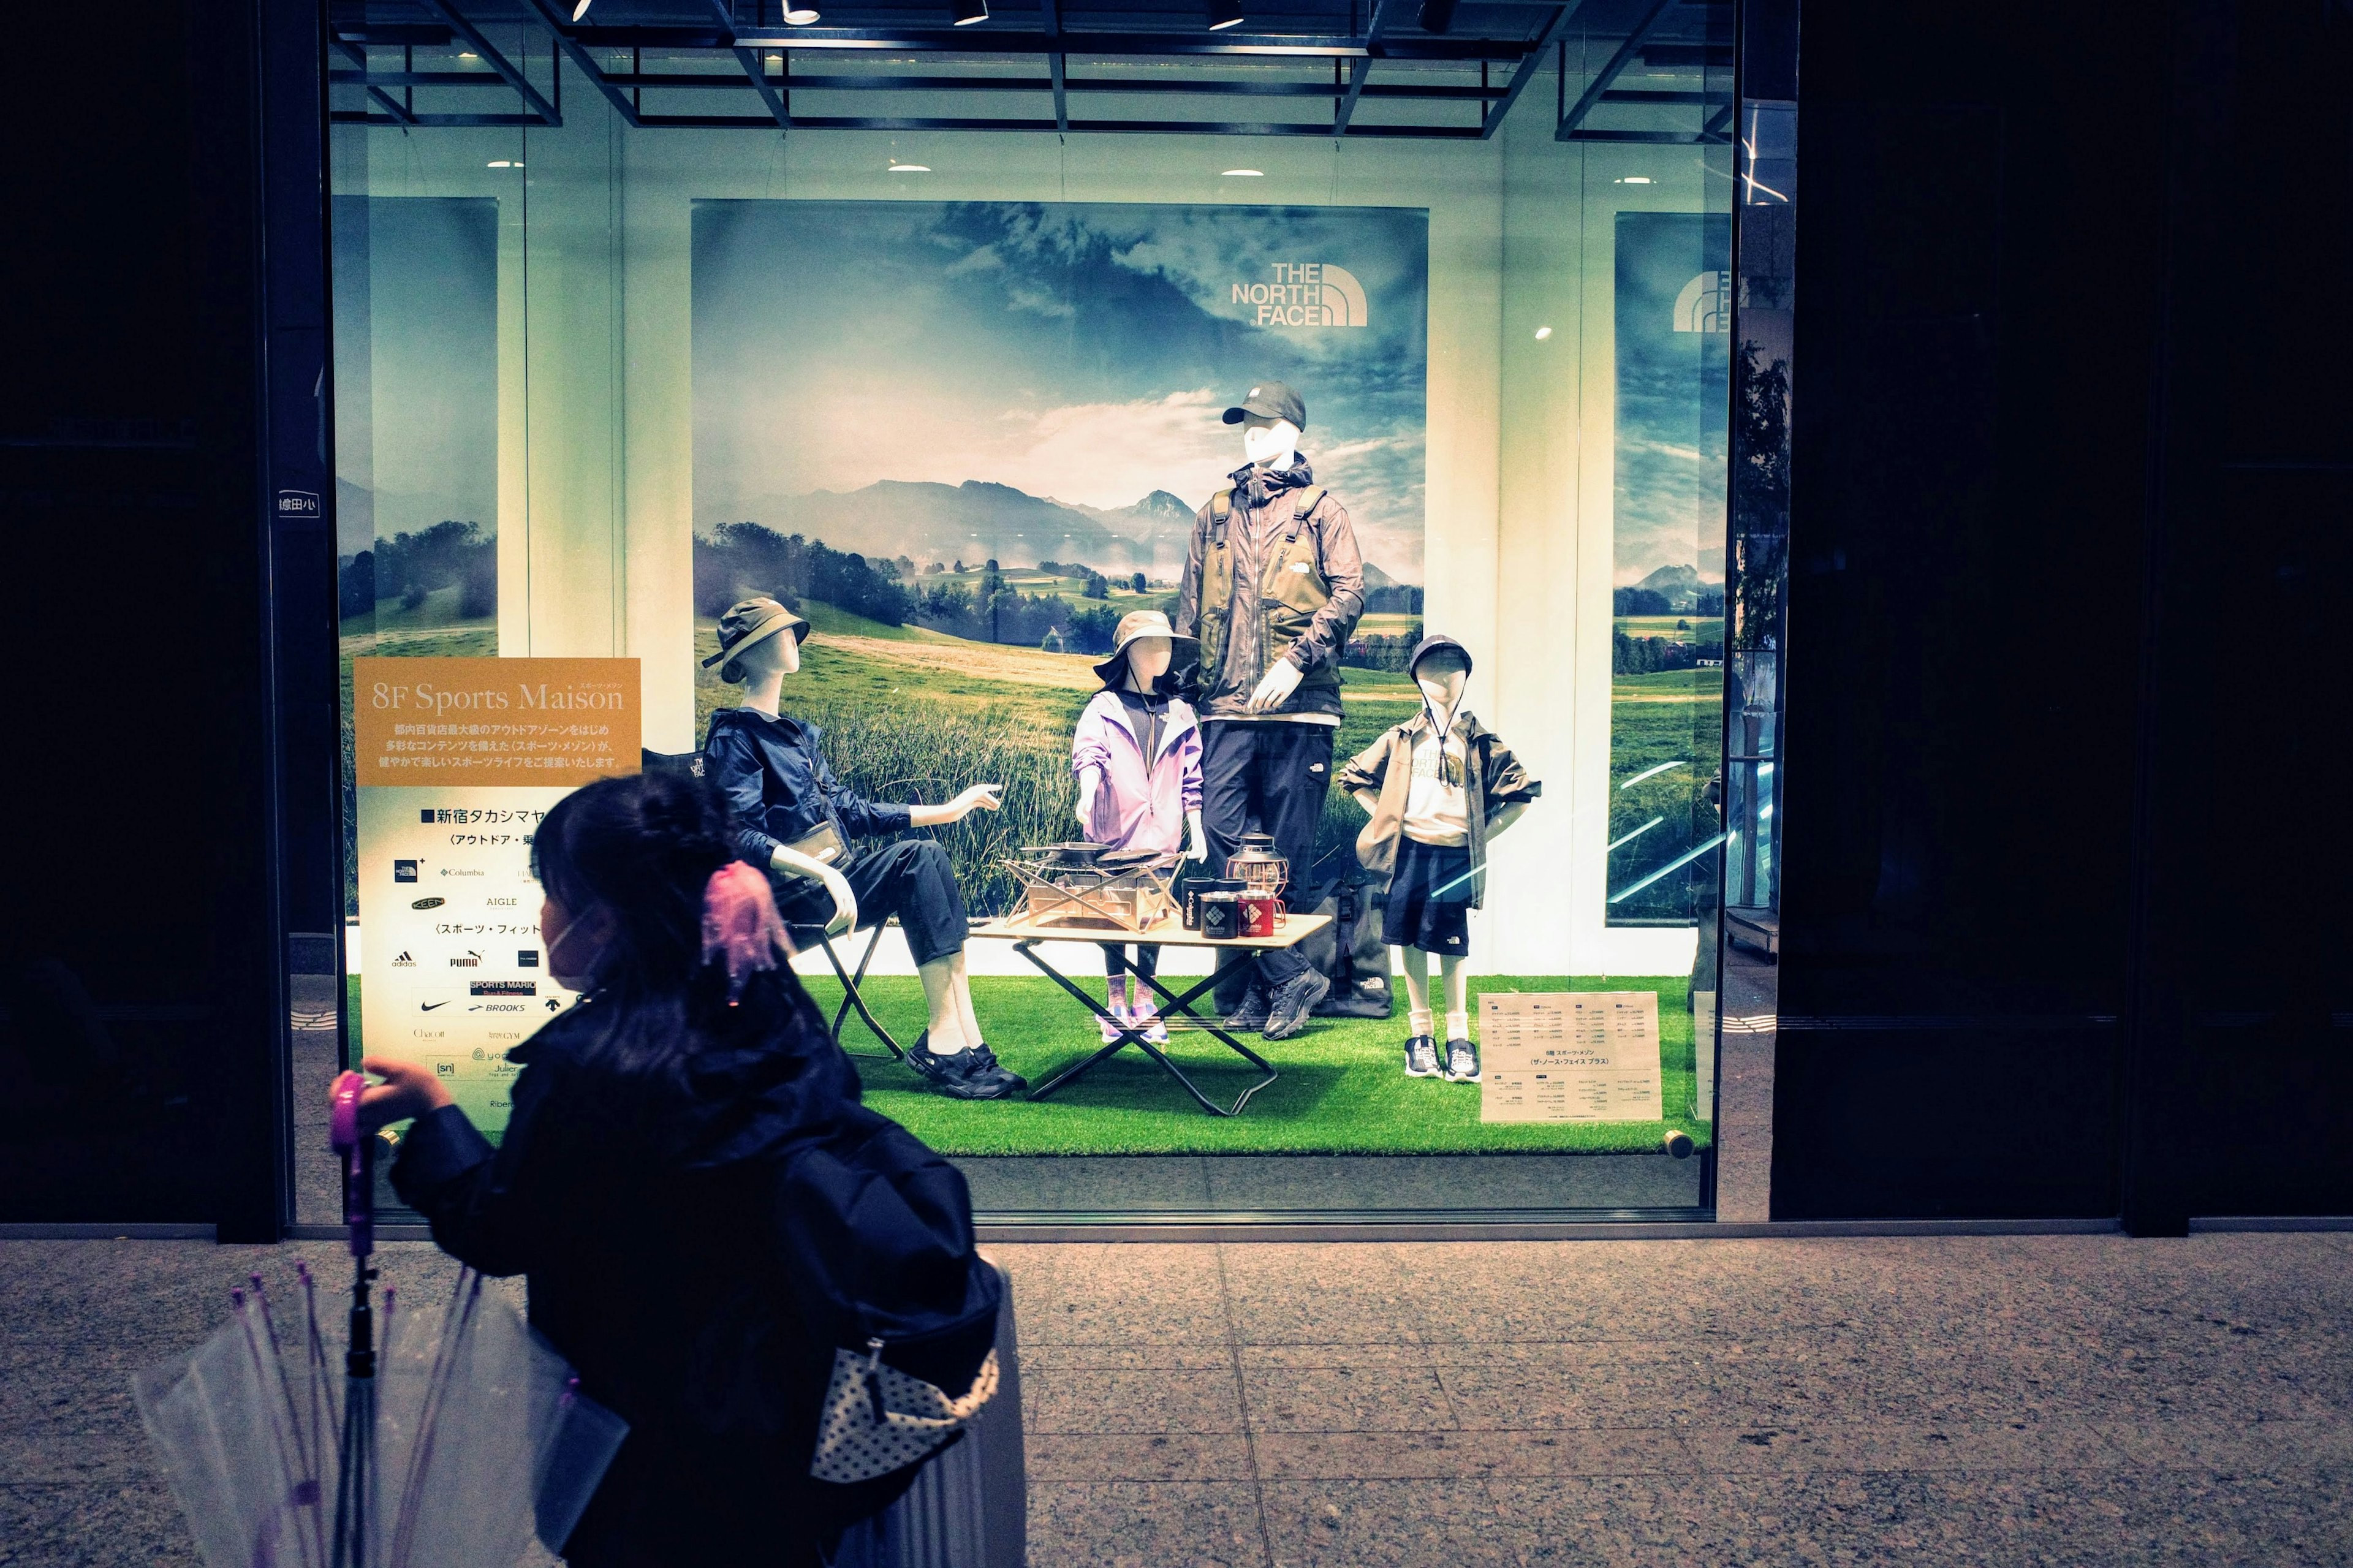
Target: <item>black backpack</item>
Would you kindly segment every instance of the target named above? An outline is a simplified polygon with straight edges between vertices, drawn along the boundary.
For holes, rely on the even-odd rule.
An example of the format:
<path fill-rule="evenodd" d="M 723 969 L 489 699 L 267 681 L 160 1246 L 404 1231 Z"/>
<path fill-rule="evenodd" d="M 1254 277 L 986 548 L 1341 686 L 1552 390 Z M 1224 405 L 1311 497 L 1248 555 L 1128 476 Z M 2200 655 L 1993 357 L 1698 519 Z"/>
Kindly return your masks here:
<path fill-rule="evenodd" d="M 837 1521 L 851 1521 L 880 1512 L 911 1487 L 922 1465 L 956 1441 L 996 1388 L 995 1343 L 1003 1292 L 1002 1277 L 976 1253 L 968 1189 L 961 1172 L 890 1119 L 853 1102 L 785 1154 L 776 1176 L 775 1227 L 803 1321 L 811 1333 L 834 1348 L 832 1376 L 818 1413 L 818 1451 L 810 1472 Z"/>

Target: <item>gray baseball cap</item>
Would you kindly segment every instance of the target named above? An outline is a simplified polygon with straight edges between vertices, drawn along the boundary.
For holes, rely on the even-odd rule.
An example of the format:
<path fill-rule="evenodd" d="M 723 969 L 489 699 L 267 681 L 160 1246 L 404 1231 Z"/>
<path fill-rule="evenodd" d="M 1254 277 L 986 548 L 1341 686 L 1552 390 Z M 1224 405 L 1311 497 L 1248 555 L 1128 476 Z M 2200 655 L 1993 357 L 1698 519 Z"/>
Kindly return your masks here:
<path fill-rule="evenodd" d="M 1277 381 L 1263 381 L 1252 386 L 1240 403 L 1225 410 L 1222 421 L 1228 425 L 1240 424 L 1250 416 L 1287 420 L 1303 431 L 1307 427 L 1303 398 L 1287 384 Z"/>

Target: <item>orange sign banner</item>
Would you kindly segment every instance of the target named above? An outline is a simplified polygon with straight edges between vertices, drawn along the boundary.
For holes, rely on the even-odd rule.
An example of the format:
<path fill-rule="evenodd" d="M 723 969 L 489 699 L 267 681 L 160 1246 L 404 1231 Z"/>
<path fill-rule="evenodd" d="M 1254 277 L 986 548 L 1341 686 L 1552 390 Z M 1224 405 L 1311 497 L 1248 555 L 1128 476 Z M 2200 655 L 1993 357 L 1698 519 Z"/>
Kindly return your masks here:
<path fill-rule="evenodd" d="M 642 726 L 639 661 L 634 658 L 354 658 L 353 697 L 357 784 L 364 787 L 394 785 L 575 786 L 602 777 L 639 772 Z"/>

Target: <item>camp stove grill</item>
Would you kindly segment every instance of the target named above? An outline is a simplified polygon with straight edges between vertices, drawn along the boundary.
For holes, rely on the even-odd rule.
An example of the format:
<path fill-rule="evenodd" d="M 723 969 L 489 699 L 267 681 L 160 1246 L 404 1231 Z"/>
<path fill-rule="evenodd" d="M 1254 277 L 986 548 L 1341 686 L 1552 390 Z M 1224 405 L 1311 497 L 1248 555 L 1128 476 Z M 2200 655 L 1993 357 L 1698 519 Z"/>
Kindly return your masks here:
<path fill-rule="evenodd" d="M 1173 889 L 1181 857 L 1172 854 L 1115 850 L 1090 843 L 1061 843 L 1020 847 L 1002 863 L 1023 885 L 1022 920 L 1033 925 L 1142 934 L 1176 919 L 1177 907 Z"/>

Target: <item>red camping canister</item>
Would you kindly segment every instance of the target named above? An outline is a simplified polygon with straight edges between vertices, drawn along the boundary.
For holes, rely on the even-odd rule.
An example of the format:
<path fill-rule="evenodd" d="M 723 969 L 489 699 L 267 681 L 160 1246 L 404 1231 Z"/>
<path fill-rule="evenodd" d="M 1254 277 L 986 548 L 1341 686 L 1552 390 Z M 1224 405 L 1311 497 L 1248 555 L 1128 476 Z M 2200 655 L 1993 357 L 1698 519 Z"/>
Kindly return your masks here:
<path fill-rule="evenodd" d="M 1241 935 L 1253 938 L 1264 938 L 1275 936 L 1282 924 L 1283 904 L 1281 899 L 1271 894 L 1245 894 L 1240 900 L 1241 918 Z"/>

